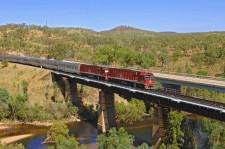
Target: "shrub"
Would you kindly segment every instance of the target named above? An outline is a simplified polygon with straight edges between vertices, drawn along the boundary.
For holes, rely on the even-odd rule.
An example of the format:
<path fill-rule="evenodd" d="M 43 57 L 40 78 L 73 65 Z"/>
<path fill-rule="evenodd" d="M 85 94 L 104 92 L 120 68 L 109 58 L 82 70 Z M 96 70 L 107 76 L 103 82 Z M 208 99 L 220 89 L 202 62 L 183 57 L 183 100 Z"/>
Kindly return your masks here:
<path fill-rule="evenodd" d="M 79 111 L 78 107 L 75 106 L 74 107 L 70 101 L 68 104 L 67 102 L 67 117 L 73 116 L 77 116 L 78 114 L 78 109 Z"/>
<path fill-rule="evenodd" d="M 182 74 L 182 68 L 183 67 L 179 66 L 176 71 L 176 73 L 180 74 L 181 72 Z"/>
<path fill-rule="evenodd" d="M 192 69 L 189 65 L 186 71 L 187 74 L 193 74 Z"/>
<path fill-rule="evenodd" d="M 13 69 L 16 69 L 17 67 L 16 63 L 13 67 Z"/>
<path fill-rule="evenodd" d="M 3 67 L 7 67 L 8 65 L 8 60 L 3 60 L 2 63 Z"/>
<path fill-rule="evenodd" d="M 23 81 L 21 83 L 23 87 L 23 91 L 24 95 L 28 96 L 27 95 L 27 94 L 29 82 L 25 80 L 21 80 Z"/>
<path fill-rule="evenodd" d="M 208 75 L 208 72 L 205 70 L 201 69 L 195 74 L 199 75 L 206 76 Z"/>

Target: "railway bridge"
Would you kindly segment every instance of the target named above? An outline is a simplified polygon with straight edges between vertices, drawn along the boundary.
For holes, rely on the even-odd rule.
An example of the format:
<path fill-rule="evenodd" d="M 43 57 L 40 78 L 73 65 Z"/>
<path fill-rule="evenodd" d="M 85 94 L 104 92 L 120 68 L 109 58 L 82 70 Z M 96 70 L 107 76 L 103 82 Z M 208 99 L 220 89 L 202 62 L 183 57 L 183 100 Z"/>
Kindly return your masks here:
<path fill-rule="evenodd" d="M 114 101 L 114 94 L 116 93 L 120 95 L 126 96 L 143 100 L 147 102 L 153 103 L 159 105 L 155 109 L 154 113 L 153 122 L 152 141 L 152 145 L 158 146 L 161 141 L 165 141 L 165 130 L 164 130 L 167 125 L 167 116 L 169 111 L 174 110 L 179 110 L 197 114 L 206 117 L 216 119 L 221 121 L 225 121 L 225 104 L 212 101 L 204 100 L 199 98 L 186 96 L 179 94 L 157 90 L 145 90 L 123 85 L 105 81 L 101 80 L 97 80 L 93 78 L 89 78 L 75 74 L 69 73 L 65 71 L 59 71 L 52 69 L 51 72 L 52 80 L 57 82 L 61 89 L 64 97 L 70 98 L 73 104 L 79 106 L 80 104 L 77 93 L 77 83 L 82 84 L 96 88 L 100 89 L 99 94 L 99 103 L 100 107 L 99 110 L 98 125 L 98 129 L 105 132 L 111 128 L 116 126 L 115 114 Z M 159 76 L 161 74 L 156 74 L 156 80 L 161 81 L 164 85 L 164 87 L 168 87 L 180 90 L 179 89 L 181 84 L 177 84 L 183 81 L 181 78 L 178 82 L 175 78 L 174 80 L 164 78 Z M 19 63 L 29 65 L 35 67 L 39 67 L 27 61 Z M 216 89 L 222 88 L 223 90 L 223 86 L 216 86 Z M 206 83 L 202 85 L 207 86 Z M 19 62 L 11 61 L 15 63 Z M 222 90 L 216 90 L 222 92 Z M 190 80 L 188 83 L 191 84 Z M 186 80 L 182 82 L 187 82 Z"/>
<path fill-rule="evenodd" d="M 216 119 L 221 121 L 225 121 L 225 104 L 211 101 L 205 100 L 199 98 L 191 97 L 173 93 L 156 90 L 143 90 L 125 86 L 103 81 L 87 78 L 75 75 L 68 73 L 56 71 L 51 71 L 53 81 L 55 81 L 59 84 L 64 84 L 64 95 L 70 97 L 74 104 L 79 104 L 79 100 L 77 97 L 77 83 L 82 84 L 96 88 L 101 89 L 99 93 L 99 103 L 100 105 L 98 123 L 98 129 L 105 133 L 108 130 L 112 127 L 116 127 L 115 115 L 114 100 L 114 93 L 121 95 L 127 96 L 143 100 L 147 102 L 153 103 L 159 105 L 155 108 L 153 120 L 152 143 L 153 145 L 158 146 L 161 140 L 165 141 L 165 128 L 167 124 L 167 116 L 168 112 L 174 109 L 188 112 L 197 114 L 206 117 Z"/>

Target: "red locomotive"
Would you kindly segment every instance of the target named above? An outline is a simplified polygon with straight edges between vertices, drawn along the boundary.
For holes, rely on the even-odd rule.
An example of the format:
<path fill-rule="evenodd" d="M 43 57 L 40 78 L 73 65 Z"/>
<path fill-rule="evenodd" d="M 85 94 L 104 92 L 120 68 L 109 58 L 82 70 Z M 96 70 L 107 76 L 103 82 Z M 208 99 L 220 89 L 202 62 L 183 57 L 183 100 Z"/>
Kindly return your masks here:
<path fill-rule="evenodd" d="M 147 89 L 153 89 L 154 87 L 155 81 L 153 73 L 149 73 L 138 71 L 126 69 L 116 68 L 106 67 L 93 65 L 81 64 L 80 67 L 80 75 L 91 78 L 94 78 L 99 80 L 103 80 L 115 83 L 138 88 Z"/>

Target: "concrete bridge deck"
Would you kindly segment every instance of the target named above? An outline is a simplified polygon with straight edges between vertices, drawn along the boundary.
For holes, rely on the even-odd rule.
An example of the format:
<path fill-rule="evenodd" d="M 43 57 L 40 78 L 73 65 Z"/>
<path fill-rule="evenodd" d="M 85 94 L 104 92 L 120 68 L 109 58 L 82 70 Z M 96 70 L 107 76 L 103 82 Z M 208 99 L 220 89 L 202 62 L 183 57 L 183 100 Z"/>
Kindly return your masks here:
<path fill-rule="evenodd" d="M 225 81 L 219 80 L 215 80 L 208 78 L 200 78 L 184 76 L 176 75 L 172 74 L 156 73 L 155 71 L 154 75 L 157 82 L 165 83 L 170 84 L 180 85 L 192 87 L 198 88 L 211 90 L 225 93 Z"/>

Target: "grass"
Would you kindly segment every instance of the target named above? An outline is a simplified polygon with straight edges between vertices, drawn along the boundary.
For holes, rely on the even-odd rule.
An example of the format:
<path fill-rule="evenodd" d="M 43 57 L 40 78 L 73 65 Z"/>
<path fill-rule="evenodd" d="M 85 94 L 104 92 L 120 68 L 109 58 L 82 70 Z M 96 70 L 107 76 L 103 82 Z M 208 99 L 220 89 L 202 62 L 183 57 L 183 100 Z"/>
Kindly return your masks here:
<path fill-rule="evenodd" d="M 54 92 L 53 87 L 53 83 L 51 80 L 50 76 L 50 72 L 49 70 L 41 69 L 36 68 L 18 64 L 9 63 L 8 67 L 0 68 L 0 84 L 1 88 L 6 88 L 10 93 L 15 94 L 19 94 L 17 93 L 23 94 L 23 89 L 21 84 L 22 80 L 25 80 L 29 82 L 28 91 L 28 100 L 30 104 L 38 103 L 40 105 L 44 105 L 47 103 L 51 102 L 51 95 L 52 97 Z M 57 94 L 57 98 L 56 100 L 62 99 L 63 97 L 60 91 L 58 91 Z M 48 98 L 47 100 L 45 94 L 46 92 L 46 86 L 49 86 L 48 93 Z M 43 79 L 44 75 L 45 76 L 49 74 L 49 80 Z"/>

